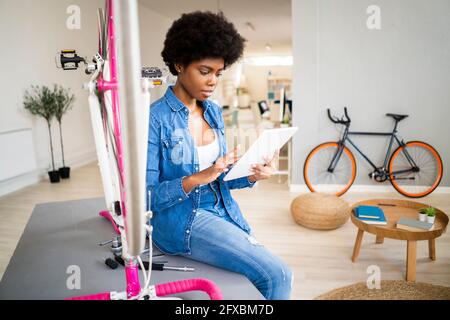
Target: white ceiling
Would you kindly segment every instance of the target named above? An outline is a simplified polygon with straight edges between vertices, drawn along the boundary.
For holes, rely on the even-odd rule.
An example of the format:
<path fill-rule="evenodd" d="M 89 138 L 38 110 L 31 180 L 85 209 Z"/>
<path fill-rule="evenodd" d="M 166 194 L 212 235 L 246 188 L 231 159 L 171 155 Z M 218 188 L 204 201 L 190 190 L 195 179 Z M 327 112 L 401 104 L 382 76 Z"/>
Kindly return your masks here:
<path fill-rule="evenodd" d="M 140 0 L 140 3 L 154 11 L 167 17 L 173 20 L 179 18 L 182 13 L 198 10 L 216 12 L 220 9 L 230 21 L 232 21 L 242 36 L 248 40 L 245 55 L 276 54 L 291 54 L 291 0 Z M 255 31 L 250 31 L 246 25 L 248 21 L 255 27 Z M 271 52 L 265 49 L 266 44 L 270 44 L 272 48 Z"/>

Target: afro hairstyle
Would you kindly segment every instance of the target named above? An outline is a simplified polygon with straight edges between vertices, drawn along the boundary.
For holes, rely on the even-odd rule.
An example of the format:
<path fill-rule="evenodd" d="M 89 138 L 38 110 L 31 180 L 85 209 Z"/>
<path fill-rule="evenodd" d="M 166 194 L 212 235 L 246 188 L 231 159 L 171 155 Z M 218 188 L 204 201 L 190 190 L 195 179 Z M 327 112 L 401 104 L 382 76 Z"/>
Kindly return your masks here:
<path fill-rule="evenodd" d="M 173 75 L 178 75 L 174 64 L 179 64 L 186 66 L 192 62 L 201 60 L 207 58 L 223 58 L 225 68 L 231 65 L 235 62 L 243 55 L 244 45 L 246 40 L 240 35 L 233 24 L 226 19 L 223 13 L 217 13 L 197 11 L 183 14 L 179 19 L 175 21 L 167 32 L 163 50 L 161 54 L 164 61 Z"/>

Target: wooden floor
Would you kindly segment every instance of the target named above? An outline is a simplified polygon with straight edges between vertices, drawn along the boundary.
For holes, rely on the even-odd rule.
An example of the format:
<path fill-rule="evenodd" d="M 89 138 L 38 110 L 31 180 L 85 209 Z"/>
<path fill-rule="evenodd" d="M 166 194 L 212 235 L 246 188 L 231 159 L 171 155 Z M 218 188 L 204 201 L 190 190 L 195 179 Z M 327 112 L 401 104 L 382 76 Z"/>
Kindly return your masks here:
<path fill-rule="evenodd" d="M 341 228 L 331 231 L 319 231 L 303 228 L 294 222 L 290 213 L 290 203 L 298 194 L 289 192 L 287 184 L 277 178 L 261 183 L 253 189 L 235 190 L 233 194 L 253 229 L 256 237 L 269 249 L 287 262 L 294 274 L 294 282 L 292 299 L 311 299 L 330 290 L 358 282 L 366 282 L 369 276 L 366 269 L 373 264 L 381 268 L 381 280 L 399 280 L 405 278 L 406 250 L 406 242 L 388 239 L 382 244 L 375 244 L 375 235 L 364 234 L 360 255 L 356 262 L 352 263 L 350 259 L 356 235 L 356 227 L 349 221 Z M 55 185 L 45 181 L 0 198 L 0 264 L 0 277 L 6 268 L 35 205 L 40 203 L 99 197 L 103 196 L 99 170 L 94 163 L 72 171 L 70 180 Z M 450 286 L 450 235 L 446 233 L 436 240 L 437 261 L 431 261 L 428 257 L 428 247 L 425 241 L 418 242 L 417 263 L 417 281 L 435 284 Z M 435 194 L 419 200 L 421 202 L 435 206 L 446 212 L 450 212 L 450 196 Z M 350 192 L 342 197 L 350 203 L 369 198 L 403 198 L 396 193 L 380 194 L 354 193 Z"/>

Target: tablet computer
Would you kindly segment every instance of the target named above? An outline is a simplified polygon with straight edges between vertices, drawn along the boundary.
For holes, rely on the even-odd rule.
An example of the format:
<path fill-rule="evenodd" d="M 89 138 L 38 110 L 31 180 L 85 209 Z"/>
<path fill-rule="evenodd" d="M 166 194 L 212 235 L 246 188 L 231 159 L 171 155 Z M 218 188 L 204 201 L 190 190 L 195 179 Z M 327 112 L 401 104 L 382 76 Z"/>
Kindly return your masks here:
<path fill-rule="evenodd" d="M 254 174 L 250 170 L 252 164 L 264 164 L 266 163 L 265 159 L 272 159 L 276 151 L 281 149 L 284 144 L 286 144 L 298 129 L 298 127 L 290 127 L 286 128 L 266 129 L 250 147 L 247 151 L 234 165 L 224 178 L 224 181 L 226 181 L 248 176 Z"/>

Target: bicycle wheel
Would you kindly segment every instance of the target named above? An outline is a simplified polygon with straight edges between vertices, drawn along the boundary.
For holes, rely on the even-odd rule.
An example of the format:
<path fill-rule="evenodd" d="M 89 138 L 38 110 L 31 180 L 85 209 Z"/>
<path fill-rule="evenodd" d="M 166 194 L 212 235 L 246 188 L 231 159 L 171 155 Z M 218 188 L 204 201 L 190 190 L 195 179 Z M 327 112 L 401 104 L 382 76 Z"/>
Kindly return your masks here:
<path fill-rule="evenodd" d="M 396 149 L 392 155 L 389 162 L 390 182 L 397 191 L 403 195 L 413 198 L 418 198 L 423 197 L 431 193 L 439 184 L 442 178 L 443 172 L 443 165 L 439 153 L 430 145 L 420 141 L 412 141 Z M 417 166 L 418 170 L 413 170 L 413 164 Z"/>
<path fill-rule="evenodd" d="M 335 195 L 340 196 L 346 192 L 354 182 L 356 175 L 356 162 L 354 157 L 350 150 L 345 146 L 337 162 L 334 171 L 329 173 L 328 169 L 333 158 L 339 149 L 339 144 L 335 142 L 327 142 L 316 147 L 310 152 L 305 161 L 303 173 L 306 184 L 312 192 L 319 192 L 335 194 Z"/>

